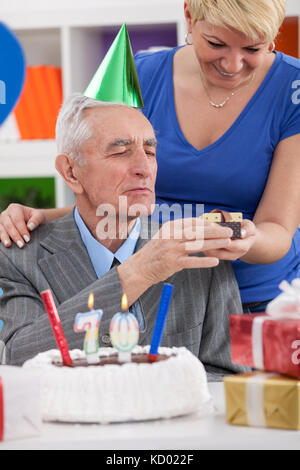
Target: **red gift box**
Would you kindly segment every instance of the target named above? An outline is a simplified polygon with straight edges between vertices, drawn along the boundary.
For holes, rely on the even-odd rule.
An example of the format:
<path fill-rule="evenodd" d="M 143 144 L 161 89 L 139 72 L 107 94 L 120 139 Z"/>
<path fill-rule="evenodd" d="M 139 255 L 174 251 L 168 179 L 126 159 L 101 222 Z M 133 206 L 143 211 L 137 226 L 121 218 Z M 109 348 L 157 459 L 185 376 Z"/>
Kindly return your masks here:
<path fill-rule="evenodd" d="M 230 315 L 230 327 L 232 358 L 232 362 L 236 364 L 286 375 L 300 379 L 300 319 L 294 319 L 274 318 L 268 315 L 262 314 Z"/>

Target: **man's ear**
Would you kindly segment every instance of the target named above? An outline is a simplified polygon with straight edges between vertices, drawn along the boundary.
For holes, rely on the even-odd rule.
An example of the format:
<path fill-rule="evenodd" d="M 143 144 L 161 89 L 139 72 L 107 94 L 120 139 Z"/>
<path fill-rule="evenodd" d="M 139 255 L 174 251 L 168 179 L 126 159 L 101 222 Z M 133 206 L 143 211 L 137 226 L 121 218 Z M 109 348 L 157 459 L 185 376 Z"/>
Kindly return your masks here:
<path fill-rule="evenodd" d="M 56 169 L 60 174 L 69 188 L 76 194 L 82 194 L 83 188 L 81 184 L 75 175 L 76 172 L 74 170 L 75 164 L 72 158 L 71 158 L 66 154 L 61 154 L 57 156 L 55 165 Z"/>

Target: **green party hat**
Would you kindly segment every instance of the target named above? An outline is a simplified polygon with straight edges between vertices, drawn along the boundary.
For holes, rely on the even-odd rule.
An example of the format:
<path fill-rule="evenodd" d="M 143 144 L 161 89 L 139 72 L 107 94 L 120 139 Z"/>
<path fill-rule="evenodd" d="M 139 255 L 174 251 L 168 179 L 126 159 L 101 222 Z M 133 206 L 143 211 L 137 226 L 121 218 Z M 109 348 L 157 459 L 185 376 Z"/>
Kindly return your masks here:
<path fill-rule="evenodd" d="M 103 60 L 89 85 L 84 93 L 85 96 L 102 101 L 111 102 L 123 103 L 129 106 L 139 108 L 144 107 L 140 86 L 134 60 L 130 41 L 126 25 L 123 25 Z"/>

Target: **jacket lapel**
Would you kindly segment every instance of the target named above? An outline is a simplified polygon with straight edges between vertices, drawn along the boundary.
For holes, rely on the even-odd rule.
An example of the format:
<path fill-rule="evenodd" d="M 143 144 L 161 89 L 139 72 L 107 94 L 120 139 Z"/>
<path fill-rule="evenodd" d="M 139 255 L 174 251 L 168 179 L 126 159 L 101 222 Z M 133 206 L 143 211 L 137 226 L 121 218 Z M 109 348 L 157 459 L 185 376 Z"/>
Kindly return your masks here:
<path fill-rule="evenodd" d="M 54 228 L 46 238 L 40 242 L 42 249 L 42 254 L 39 258 L 38 264 L 49 283 L 49 287 L 55 295 L 58 303 L 60 304 L 69 299 L 85 288 L 90 284 L 96 281 L 97 277 L 74 220 L 73 212 L 65 217 L 56 221 Z"/>
<path fill-rule="evenodd" d="M 52 291 L 57 304 L 61 304 L 65 301 L 73 297 L 79 292 L 97 280 L 97 276 L 81 238 L 75 222 L 72 212 L 65 217 L 56 221 L 54 229 L 40 243 L 42 250 L 38 263 L 41 270 L 45 276 Z M 153 330 L 163 285 L 163 283 L 158 283 L 147 290 L 139 299 L 144 317 L 145 323 L 145 330 L 140 333 L 140 343 L 143 344 L 149 343 L 149 335 Z M 148 219 L 144 218 L 141 225 L 141 234 L 136 246 L 136 251 L 140 250 L 151 238 L 159 228 L 158 224 L 150 225 Z"/>

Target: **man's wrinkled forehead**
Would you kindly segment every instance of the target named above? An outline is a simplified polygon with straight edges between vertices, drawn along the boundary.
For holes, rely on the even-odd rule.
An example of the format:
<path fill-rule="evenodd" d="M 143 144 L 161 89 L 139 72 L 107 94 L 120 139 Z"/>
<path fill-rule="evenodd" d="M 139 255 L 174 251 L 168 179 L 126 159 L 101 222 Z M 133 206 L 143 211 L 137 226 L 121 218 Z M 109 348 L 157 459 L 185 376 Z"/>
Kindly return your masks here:
<path fill-rule="evenodd" d="M 121 106 L 113 105 L 113 106 L 94 108 L 87 110 L 88 114 L 87 116 L 94 139 L 103 141 L 102 142 L 105 146 L 112 145 L 117 145 L 135 143 L 142 143 L 156 148 L 157 143 L 154 131 L 149 121 L 139 110 L 125 106 Z"/>

